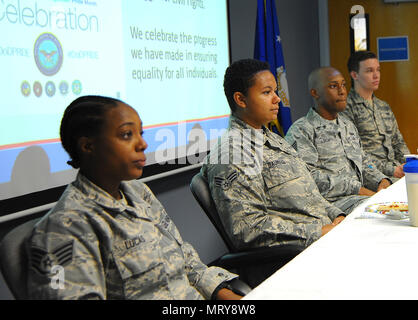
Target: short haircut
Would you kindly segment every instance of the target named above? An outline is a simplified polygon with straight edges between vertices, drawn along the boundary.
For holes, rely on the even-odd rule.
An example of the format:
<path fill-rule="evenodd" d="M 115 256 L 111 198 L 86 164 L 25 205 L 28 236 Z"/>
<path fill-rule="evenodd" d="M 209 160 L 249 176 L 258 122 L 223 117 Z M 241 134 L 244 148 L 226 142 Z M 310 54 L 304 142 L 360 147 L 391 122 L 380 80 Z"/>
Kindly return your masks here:
<path fill-rule="evenodd" d="M 326 67 L 319 67 L 315 69 L 309 74 L 308 79 L 308 89 L 310 90 L 314 89 L 318 90 L 318 89 L 322 88 L 324 79 L 330 72 L 337 72 L 340 74 L 342 73 L 337 69 L 333 67 L 329 66 L 324 66 Z"/>
<path fill-rule="evenodd" d="M 114 107 L 117 107 L 119 103 L 124 103 L 121 101 L 114 98 L 90 95 L 77 98 L 68 106 L 64 112 L 60 127 L 60 136 L 62 145 L 71 158 L 67 163 L 76 168 L 80 167 L 80 161 L 77 144 L 79 139 L 82 137 L 94 137 L 99 134 L 104 122 L 104 115 L 107 110 Z"/>
<path fill-rule="evenodd" d="M 265 71 L 270 71 L 270 65 L 266 62 L 254 59 L 243 59 L 237 61 L 233 63 L 227 68 L 225 73 L 223 87 L 224 85 L 224 91 L 229 105 L 231 109 L 232 113 L 236 110 L 236 105 L 233 96 L 235 92 L 240 92 L 245 95 L 247 95 L 248 90 L 254 83 L 254 77 L 258 72 Z"/>
<path fill-rule="evenodd" d="M 351 54 L 351 55 L 348 60 L 347 65 L 349 74 L 352 71 L 359 72 L 359 68 L 360 62 L 369 59 L 377 59 L 377 58 L 376 54 L 370 51 L 365 51 L 361 50 L 363 51 L 357 51 Z"/>

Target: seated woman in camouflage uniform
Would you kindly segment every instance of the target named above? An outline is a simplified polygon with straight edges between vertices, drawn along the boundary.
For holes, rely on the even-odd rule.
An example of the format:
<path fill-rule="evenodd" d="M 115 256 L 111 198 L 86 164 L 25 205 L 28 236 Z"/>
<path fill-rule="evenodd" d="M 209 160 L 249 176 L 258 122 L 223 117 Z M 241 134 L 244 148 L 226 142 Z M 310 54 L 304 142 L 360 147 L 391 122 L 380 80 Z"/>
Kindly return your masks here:
<path fill-rule="evenodd" d="M 277 118 L 280 99 L 276 93 L 277 89 L 276 79 L 270 70 L 268 63 L 252 59 L 245 59 L 234 62 L 226 71 L 224 79 L 224 89 L 231 111 L 228 129 L 218 142 L 211 150 L 201 170 L 203 176 L 207 178 L 212 195 L 221 219 L 231 239 L 237 248 L 242 249 L 293 243 L 307 246 L 329 231 L 344 219 L 345 213 L 322 197 L 305 163 L 291 146 L 280 136 L 266 129 L 265 125 Z"/>
<path fill-rule="evenodd" d="M 223 269 L 204 265 L 191 245 L 183 241 L 178 231 L 161 204 L 146 185 L 136 180 L 141 176 L 145 162 L 145 150 L 147 145 L 142 136 L 142 123 L 136 111 L 128 105 L 116 99 L 96 96 L 86 96 L 77 99 L 66 108 L 61 124 L 60 133 L 63 146 L 72 159 L 69 163 L 80 170 L 75 181 L 68 186 L 55 207 L 37 223 L 27 243 L 29 258 L 28 292 L 31 299 L 179 299 L 241 298 L 230 290 L 222 287 L 225 282 L 238 277 Z"/>

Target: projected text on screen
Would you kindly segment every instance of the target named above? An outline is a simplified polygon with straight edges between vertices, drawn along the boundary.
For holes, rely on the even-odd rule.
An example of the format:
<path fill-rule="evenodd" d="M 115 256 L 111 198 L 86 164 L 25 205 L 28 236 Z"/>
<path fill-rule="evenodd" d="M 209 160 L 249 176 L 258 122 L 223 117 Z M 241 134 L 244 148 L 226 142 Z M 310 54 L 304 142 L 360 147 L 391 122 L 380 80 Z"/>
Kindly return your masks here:
<path fill-rule="evenodd" d="M 29 192 L 37 191 L 68 183 L 74 176 L 74 172 L 66 163 L 68 157 L 61 147 L 59 139 L 59 126 L 64 108 L 77 97 L 89 94 L 97 94 L 119 98 L 137 110 L 143 122 L 148 146 L 149 164 L 157 162 L 155 154 L 167 147 L 165 161 L 171 161 L 193 152 L 204 152 L 208 145 L 194 139 L 199 136 L 206 141 L 218 138 L 212 132 L 221 132 L 226 127 L 229 110 L 223 91 L 223 74 L 229 62 L 226 1 L 182 0 L 123 0 L 116 1 L 94 0 L 0 0 L 0 28 L 2 32 L 0 43 L 1 92 L 3 97 L 0 108 L 0 200 Z M 39 172 L 45 179 L 37 179 L 21 172 Z M 157 134 L 160 129 L 171 130 L 172 134 Z M 22 192 L 21 183 L 27 185 Z M 196 130 L 200 130 L 202 134 L 195 135 Z M 32 187 L 27 186 L 37 180 Z"/>

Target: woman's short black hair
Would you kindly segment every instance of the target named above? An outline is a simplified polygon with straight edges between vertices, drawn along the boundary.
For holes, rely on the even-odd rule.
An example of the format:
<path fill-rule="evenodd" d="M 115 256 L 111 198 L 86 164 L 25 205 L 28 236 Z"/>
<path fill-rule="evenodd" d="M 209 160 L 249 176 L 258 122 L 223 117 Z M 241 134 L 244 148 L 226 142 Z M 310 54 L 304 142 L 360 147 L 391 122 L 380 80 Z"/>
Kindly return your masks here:
<path fill-rule="evenodd" d="M 224 85 L 224 91 L 229 105 L 231 109 L 232 113 L 236 110 L 236 105 L 233 96 L 235 92 L 240 92 L 245 95 L 247 95 L 248 90 L 254 83 L 254 76 L 259 72 L 268 70 L 270 72 L 270 65 L 266 62 L 254 59 L 243 59 L 237 61 L 233 63 L 227 68 L 225 73 L 223 87 Z"/>
<path fill-rule="evenodd" d="M 62 145 L 71 158 L 67 163 L 76 168 L 80 167 L 80 160 L 78 152 L 77 144 L 80 137 L 93 137 L 100 133 L 100 130 L 104 122 L 104 113 L 110 108 L 119 106 L 117 105 L 124 102 L 117 99 L 101 96 L 90 95 L 80 97 L 73 101 L 65 110 L 61 121 L 60 130 L 60 136 Z"/>

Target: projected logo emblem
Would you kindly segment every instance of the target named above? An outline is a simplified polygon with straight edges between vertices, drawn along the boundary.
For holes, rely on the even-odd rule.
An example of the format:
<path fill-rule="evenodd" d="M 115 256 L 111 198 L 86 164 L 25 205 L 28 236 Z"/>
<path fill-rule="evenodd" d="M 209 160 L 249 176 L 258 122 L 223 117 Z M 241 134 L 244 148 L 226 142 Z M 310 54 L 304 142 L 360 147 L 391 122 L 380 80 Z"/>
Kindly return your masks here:
<path fill-rule="evenodd" d="M 35 81 L 33 85 L 33 91 L 36 97 L 40 97 L 42 94 L 43 89 L 41 83 L 39 81 Z"/>
<path fill-rule="evenodd" d="M 74 80 L 72 83 L 72 91 L 75 95 L 79 95 L 80 94 L 82 90 L 82 86 L 81 81 L 77 80 Z"/>
<path fill-rule="evenodd" d="M 34 55 L 36 64 L 38 68 L 44 75 L 51 76 L 57 73 L 60 69 L 62 65 L 63 61 L 63 51 L 60 43 L 54 35 L 50 33 L 42 33 L 37 39 L 34 46 Z"/>
<path fill-rule="evenodd" d="M 26 81 L 23 81 L 21 85 L 21 89 L 22 95 L 26 97 L 29 96 L 31 91 L 31 87 L 28 81 L 24 80 Z"/>
<path fill-rule="evenodd" d="M 69 90 L 69 86 L 67 82 L 65 81 L 61 81 L 59 85 L 59 89 L 62 95 L 66 95 L 67 94 Z"/>
<path fill-rule="evenodd" d="M 54 96 L 56 91 L 56 89 L 55 85 L 52 81 L 48 81 L 45 86 L 45 91 L 47 96 L 50 97 Z"/>

